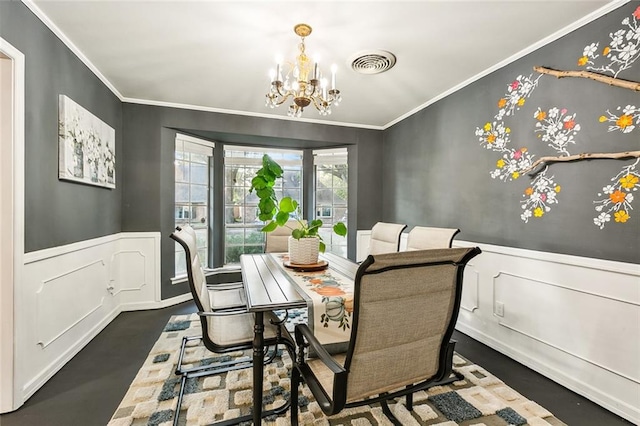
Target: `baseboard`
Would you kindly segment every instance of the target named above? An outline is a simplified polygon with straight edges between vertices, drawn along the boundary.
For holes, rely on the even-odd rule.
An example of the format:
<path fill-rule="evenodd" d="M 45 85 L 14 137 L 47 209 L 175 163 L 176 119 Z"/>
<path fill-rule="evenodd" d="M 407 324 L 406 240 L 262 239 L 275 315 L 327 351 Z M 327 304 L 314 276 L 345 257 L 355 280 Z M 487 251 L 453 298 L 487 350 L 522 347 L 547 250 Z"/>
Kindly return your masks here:
<path fill-rule="evenodd" d="M 563 386 L 579 394 L 614 413 L 637 424 L 640 424 L 640 408 L 632 406 L 601 392 L 596 388 L 581 381 L 576 380 L 557 369 L 552 368 L 529 356 L 517 349 L 505 344 L 478 330 L 465 324 L 457 323 L 456 328 L 459 332 L 463 333 L 501 353 L 515 360 L 550 379 Z"/>

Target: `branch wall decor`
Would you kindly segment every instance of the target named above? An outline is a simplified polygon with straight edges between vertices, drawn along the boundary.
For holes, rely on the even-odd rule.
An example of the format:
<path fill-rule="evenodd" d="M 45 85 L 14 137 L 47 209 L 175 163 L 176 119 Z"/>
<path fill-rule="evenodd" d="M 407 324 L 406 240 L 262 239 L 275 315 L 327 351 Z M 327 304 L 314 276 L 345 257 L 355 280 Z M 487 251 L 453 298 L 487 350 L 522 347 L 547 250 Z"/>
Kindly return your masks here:
<path fill-rule="evenodd" d="M 554 76 L 558 78 L 573 77 L 586 78 L 613 86 L 615 86 L 636 91 L 640 91 L 640 83 L 607 76 L 592 72 L 582 70 L 578 71 L 566 70 L 555 70 L 540 66 L 535 66 L 534 71 L 542 74 L 546 74 Z"/>
<path fill-rule="evenodd" d="M 556 105 L 550 108 L 537 107 L 532 117 L 535 121 L 534 134 L 556 155 L 544 155 L 536 160 L 534 152 L 542 149 L 535 144 L 513 148 L 514 130 L 504 121 L 519 112 L 540 85 L 542 74 L 558 77 L 580 77 L 635 91 L 640 91 L 640 83 L 619 78 L 620 73 L 631 68 L 640 55 L 640 6 L 622 20 L 622 28 L 610 33 L 610 42 L 599 52 L 599 43 L 589 43 L 578 60 L 578 66 L 586 66 L 589 71 L 560 71 L 540 66 L 533 67 L 540 76 L 520 75 L 508 85 L 505 95 L 497 101 L 498 111 L 493 120 L 476 129 L 475 133 L 482 147 L 502 155 L 496 160 L 494 170 L 490 172 L 491 178 L 504 182 L 512 182 L 533 171 L 534 175 L 531 183 L 524 191 L 520 204 L 522 209 L 521 220 L 526 223 L 533 218 L 539 219 L 551 213 L 552 206 L 558 203 L 562 187 L 549 172 L 549 164 L 554 163 L 566 163 L 595 159 L 622 159 L 639 158 L 631 164 L 624 166 L 597 195 L 600 199 L 593 201 L 597 215 L 592 223 L 602 229 L 613 219 L 614 223 L 622 224 L 630 222 L 634 192 L 640 188 L 640 176 L 638 165 L 640 161 L 640 151 L 633 149 L 620 152 L 586 152 L 572 155 L 571 150 L 582 139 L 579 113 Z M 598 118 L 598 122 L 609 124 L 606 132 L 619 132 L 630 135 L 640 126 L 640 107 L 630 104 L 606 110 Z M 572 185 L 582 185 L 588 182 L 571 182 Z M 542 164 L 546 165 L 543 169 L 537 170 Z M 636 143 L 639 138 L 634 135 Z"/>

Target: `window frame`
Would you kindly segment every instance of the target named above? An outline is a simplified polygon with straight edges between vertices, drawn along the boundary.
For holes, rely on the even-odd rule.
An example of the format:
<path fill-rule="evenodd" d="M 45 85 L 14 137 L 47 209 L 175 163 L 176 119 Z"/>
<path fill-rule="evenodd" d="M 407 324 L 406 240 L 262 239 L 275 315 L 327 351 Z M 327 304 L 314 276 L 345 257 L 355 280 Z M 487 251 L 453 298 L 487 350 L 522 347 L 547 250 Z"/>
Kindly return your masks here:
<path fill-rule="evenodd" d="M 206 202 L 204 210 L 205 227 L 193 227 L 198 231 L 205 230 L 205 232 L 198 232 L 199 236 L 205 235 L 205 244 L 198 244 L 198 249 L 203 267 L 208 267 L 212 262 L 215 245 L 212 236 L 213 206 L 215 201 L 213 184 L 214 142 L 179 133 L 175 135 L 174 158 L 174 195 L 173 205 L 174 227 L 186 224 L 192 225 L 193 213 L 197 207 L 192 201 L 190 192 L 193 186 L 206 186 L 205 194 Z M 184 250 L 179 244 L 175 243 L 174 254 L 174 272 L 173 283 L 182 282 L 186 277 L 186 260 L 184 256 Z M 192 165 L 204 165 L 206 169 L 206 185 L 191 180 Z M 186 202 L 177 200 L 178 195 L 177 186 L 188 184 L 189 192 Z M 178 169 L 181 163 L 186 163 L 189 168 L 189 176 L 185 179 L 179 180 L 178 175 Z M 207 157 L 206 163 L 201 161 L 192 161 L 191 154 L 202 155 Z M 181 211 L 183 217 L 177 218 L 177 211 Z M 184 159 L 184 153 L 188 153 L 190 158 Z M 184 267 L 179 267 L 179 263 L 184 264 Z M 177 261 L 180 257 L 182 262 Z"/>

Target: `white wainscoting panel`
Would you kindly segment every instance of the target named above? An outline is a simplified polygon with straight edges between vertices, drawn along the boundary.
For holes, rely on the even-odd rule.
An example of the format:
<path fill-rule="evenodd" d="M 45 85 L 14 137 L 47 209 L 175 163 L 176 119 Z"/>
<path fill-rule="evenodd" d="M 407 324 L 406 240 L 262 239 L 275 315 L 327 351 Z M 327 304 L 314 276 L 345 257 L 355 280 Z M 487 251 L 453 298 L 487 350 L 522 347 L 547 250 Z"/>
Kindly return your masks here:
<path fill-rule="evenodd" d="M 121 233 L 63 246 L 25 254 L 24 277 L 19 296 L 21 309 L 16 318 L 21 325 L 16 343 L 16 378 L 19 382 L 22 395 L 17 396 L 19 400 L 25 401 L 122 311 L 155 308 L 166 305 L 160 298 L 160 232 L 145 233 Z"/>
<path fill-rule="evenodd" d="M 477 288 L 477 310 L 461 309 L 457 325 L 457 329 L 499 351 L 636 424 L 640 423 L 640 265 L 540 252 L 454 240 L 454 246 L 479 246 L 483 253 L 472 260 L 477 279 L 465 271 L 463 301 Z"/>
<path fill-rule="evenodd" d="M 636 424 L 640 424 L 640 265 L 527 250 L 454 240 L 453 247 L 479 246 L 483 252 L 472 260 L 465 269 L 461 308 L 456 329 L 484 343 Z M 357 259 L 366 257 L 370 231 L 357 231 Z"/>

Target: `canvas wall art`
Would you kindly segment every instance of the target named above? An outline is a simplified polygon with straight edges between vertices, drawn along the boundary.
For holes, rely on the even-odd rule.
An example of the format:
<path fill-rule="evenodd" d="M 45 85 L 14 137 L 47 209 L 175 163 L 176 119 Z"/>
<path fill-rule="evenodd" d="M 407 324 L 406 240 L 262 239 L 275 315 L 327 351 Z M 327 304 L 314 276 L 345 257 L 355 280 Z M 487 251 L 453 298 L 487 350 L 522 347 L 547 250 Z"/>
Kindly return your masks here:
<path fill-rule="evenodd" d="M 59 179 L 72 181 L 115 189 L 115 130 L 94 115 L 65 95 L 59 95 Z"/>

